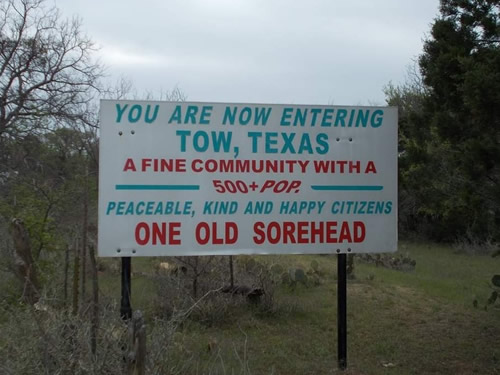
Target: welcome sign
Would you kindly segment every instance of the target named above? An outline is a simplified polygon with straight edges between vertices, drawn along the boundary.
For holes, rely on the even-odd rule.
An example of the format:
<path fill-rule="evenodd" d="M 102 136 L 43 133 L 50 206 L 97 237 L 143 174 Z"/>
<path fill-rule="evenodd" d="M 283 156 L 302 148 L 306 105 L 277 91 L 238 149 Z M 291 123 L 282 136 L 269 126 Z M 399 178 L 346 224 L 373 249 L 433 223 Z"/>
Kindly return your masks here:
<path fill-rule="evenodd" d="M 100 114 L 99 230 L 99 256 L 159 256 L 255 254 L 392 252 L 397 249 L 397 109 L 393 107 L 355 107 L 333 106 L 133 101 L 102 100 Z"/>

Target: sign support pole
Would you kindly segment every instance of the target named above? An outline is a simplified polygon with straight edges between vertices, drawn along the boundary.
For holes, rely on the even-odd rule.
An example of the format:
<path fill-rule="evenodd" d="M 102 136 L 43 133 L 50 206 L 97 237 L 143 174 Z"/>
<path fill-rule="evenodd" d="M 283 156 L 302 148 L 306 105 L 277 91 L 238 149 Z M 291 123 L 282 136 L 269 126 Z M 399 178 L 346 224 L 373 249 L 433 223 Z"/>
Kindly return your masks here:
<path fill-rule="evenodd" d="M 337 261 L 338 288 L 337 293 L 337 315 L 338 337 L 338 365 L 339 369 L 344 370 L 347 368 L 347 260 L 347 254 L 337 254 Z"/>
<path fill-rule="evenodd" d="M 131 300 L 131 257 L 122 257 L 121 260 L 121 300 L 120 315 L 123 320 L 130 320 L 132 316 Z"/>

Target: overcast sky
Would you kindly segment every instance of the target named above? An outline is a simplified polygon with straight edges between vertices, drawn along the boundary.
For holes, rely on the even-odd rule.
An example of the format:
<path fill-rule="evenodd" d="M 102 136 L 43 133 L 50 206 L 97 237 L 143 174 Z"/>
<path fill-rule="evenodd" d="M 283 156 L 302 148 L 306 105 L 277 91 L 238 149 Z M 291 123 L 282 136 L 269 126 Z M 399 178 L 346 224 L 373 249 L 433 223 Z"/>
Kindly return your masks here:
<path fill-rule="evenodd" d="M 138 91 L 156 92 L 170 90 L 177 86 L 186 94 L 188 101 L 356 105 L 385 105 L 382 88 L 390 81 L 397 83 L 403 82 L 407 69 L 422 51 L 423 40 L 429 33 L 431 23 L 438 13 L 438 0 L 226 0 L 55 0 L 64 16 L 78 16 L 82 18 L 84 29 L 100 48 L 101 61 L 108 67 L 107 71 L 113 80 L 123 76 L 131 80 Z"/>

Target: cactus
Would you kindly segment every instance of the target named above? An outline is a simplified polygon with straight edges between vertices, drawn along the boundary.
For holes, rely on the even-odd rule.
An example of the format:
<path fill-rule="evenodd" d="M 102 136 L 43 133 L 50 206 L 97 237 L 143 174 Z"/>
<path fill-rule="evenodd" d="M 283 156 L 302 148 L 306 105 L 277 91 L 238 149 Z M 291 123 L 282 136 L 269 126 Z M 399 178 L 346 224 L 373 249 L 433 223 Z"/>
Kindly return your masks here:
<path fill-rule="evenodd" d="M 494 304 L 496 301 L 498 297 L 498 293 L 497 291 L 493 291 L 491 295 L 487 301 L 487 304 L 490 305 Z"/>
<path fill-rule="evenodd" d="M 291 280 L 289 272 L 283 272 L 281 276 L 281 280 L 283 284 L 285 284 L 290 285 L 292 281 Z"/>
<path fill-rule="evenodd" d="M 294 283 L 301 283 L 306 286 L 308 280 L 307 276 L 302 268 L 293 268 L 289 269 L 289 273 L 291 281 Z"/>
<path fill-rule="evenodd" d="M 271 281 L 276 284 L 277 283 L 285 283 L 282 276 L 284 272 L 284 271 L 283 267 L 279 264 L 274 264 L 269 267 L 267 272 L 269 275 Z"/>
<path fill-rule="evenodd" d="M 493 290 L 485 305 L 484 304 L 484 309 L 487 310 L 489 306 L 494 304 L 498 300 L 500 296 L 500 291 L 496 289 L 500 287 L 500 275 L 497 274 L 492 277 L 491 282 L 492 284 L 491 289 L 494 289 Z M 476 298 L 473 302 L 474 307 L 478 308 L 478 303 Z"/>
<path fill-rule="evenodd" d="M 492 284 L 497 287 L 500 287 L 500 275 L 494 275 L 492 278 Z"/>
<path fill-rule="evenodd" d="M 493 290 L 492 294 L 491 295 L 487 301 L 487 305 L 493 305 L 497 300 L 499 296 L 499 294 L 498 290 Z M 494 287 L 500 288 L 500 274 L 499 276 L 498 274 L 493 276 L 491 281 Z"/>

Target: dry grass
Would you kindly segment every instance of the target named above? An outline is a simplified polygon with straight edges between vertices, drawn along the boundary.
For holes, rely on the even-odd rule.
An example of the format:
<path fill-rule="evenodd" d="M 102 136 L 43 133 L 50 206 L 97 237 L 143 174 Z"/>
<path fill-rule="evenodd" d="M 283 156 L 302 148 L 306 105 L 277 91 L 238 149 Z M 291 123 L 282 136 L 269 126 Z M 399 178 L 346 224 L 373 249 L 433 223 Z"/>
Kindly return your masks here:
<path fill-rule="evenodd" d="M 259 262 L 282 265 L 284 269 L 300 267 L 309 272 L 311 261 L 316 260 L 320 266 L 320 284 L 296 285 L 275 285 L 272 308 L 263 310 L 250 304 L 243 298 L 236 300 L 214 294 L 192 307 L 189 314 L 179 311 L 162 315 L 158 297 L 167 298 L 169 294 L 157 288 L 158 279 L 151 267 L 153 260 L 143 259 L 136 263 L 136 275 L 133 280 L 133 305 L 146 313 L 148 336 L 148 374 L 243 374 L 323 375 L 341 373 L 346 375 L 411 374 L 500 374 L 500 310 L 495 307 L 488 310 L 473 308 L 472 302 L 474 298 L 485 302 L 489 292 L 487 284 L 494 272 L 500 268 L 500 259 L 455 254 L 451 248 L 405 244 L 403 251 L 418 261 L 416 269 L 410 272 L 395 271 L 359 263 L 355 269 L 356 279 L 348 283 L 348 371 L 341 372 L 336 368 L 336 258 L 332 256 L 273 256 L 256 258 Z M 87 320 L 74 321 L 62 312 L 35 316 L 32 311 L 9 304 L 4 306 L 0 328 L 0 373 L 11 374 L 59 373 L 110 374 L 121 373 L 120 333 L 124 330 L 115 307 L 102 310 L 98 356 L 92 357 L 89 353 Z M 106 270 L 101 276 L 103 300 L 115 300 L 119 295 L 119 276 Z M 61 334 L 72 326 L 74 336 Z M 42 346 L 46 336 L 53 344 Z"/>

